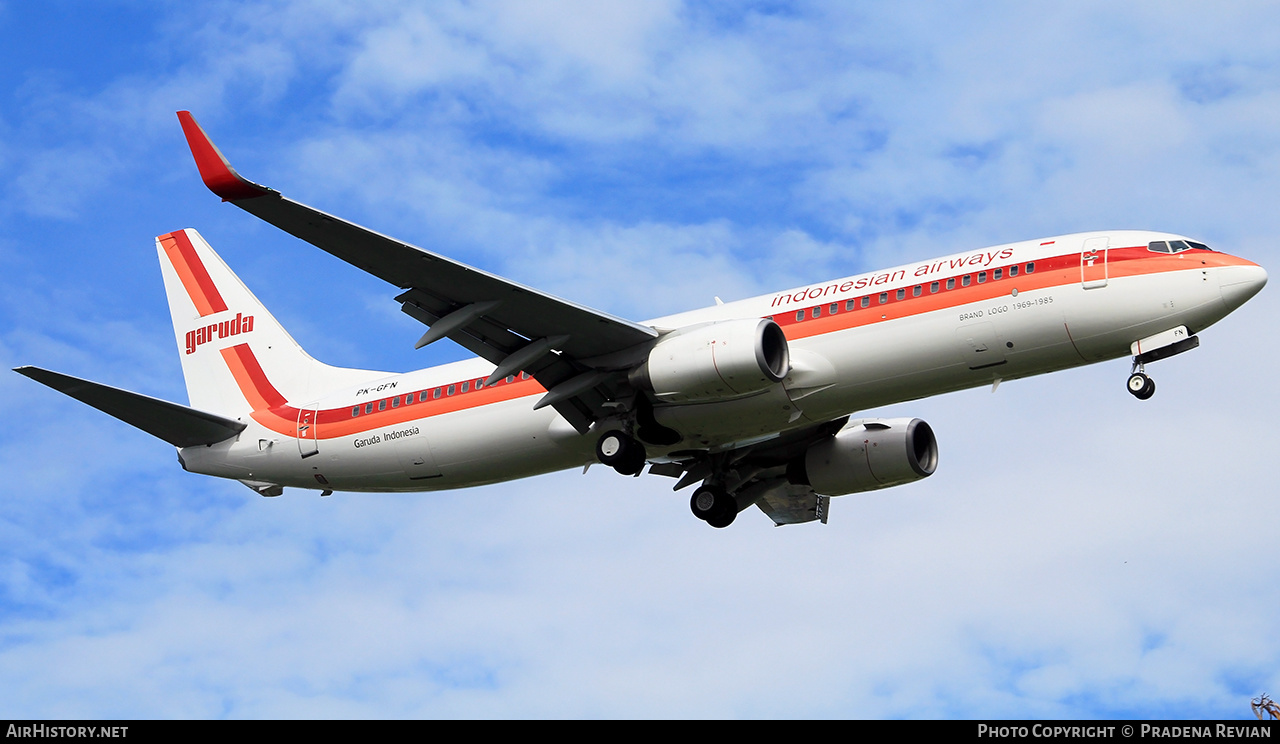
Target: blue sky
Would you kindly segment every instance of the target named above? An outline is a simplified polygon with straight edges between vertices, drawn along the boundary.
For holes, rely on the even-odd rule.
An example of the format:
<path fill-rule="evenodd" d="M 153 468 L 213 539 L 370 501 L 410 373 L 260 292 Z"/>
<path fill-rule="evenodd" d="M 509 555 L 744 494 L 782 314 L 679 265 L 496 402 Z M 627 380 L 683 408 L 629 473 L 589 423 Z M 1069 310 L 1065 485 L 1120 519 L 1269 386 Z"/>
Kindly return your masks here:
<path fill-rule="evenodd" d="M 588 2 L 344 3 L 0 2 L 0 362 L 44 366 L 182 402 L 186 399 L 152 241 L 157 234 L 195 226 L 311 353 L 330 364 L 403 371 L 464 356 L 445 342 L 415 353 L 420 327 L 397 310 L 393 289 L 221 202 L 200 184 L 173 112 L 190 108 L 243 174 L 312 205 L 576 301 L 636 320 L 960 250 L 1080 230 L 1139 227 L 1185 233 L 1275 269 L 1280 182 L 1280 12 L 1271 3 L 965 4 Z M 664 478 L 621 479 L 600 468 L 445 494 L 258 497 L 241 485 L 182 473 L 169 447 L 14 374 L 0 378 L 0 462 L 6 475 L 0 519 L 0 715 L 12 717 L 1247 717 L 1249 697 L 1280 691 L 1280 551 L 1274 538 L 1274 292 L 1268 290 L 1203 336 L 1200 350 L 1151 366 L 1160 393 L 1142 405 L 1124 393 L 1125 360 L 892 407 L 929 420 L 941 438 L 942 466 L 932 479 L 891 491 L 836 499 L 829 524 L 776 529 L 752 511 L 721 532 L 697 522 Z"/>

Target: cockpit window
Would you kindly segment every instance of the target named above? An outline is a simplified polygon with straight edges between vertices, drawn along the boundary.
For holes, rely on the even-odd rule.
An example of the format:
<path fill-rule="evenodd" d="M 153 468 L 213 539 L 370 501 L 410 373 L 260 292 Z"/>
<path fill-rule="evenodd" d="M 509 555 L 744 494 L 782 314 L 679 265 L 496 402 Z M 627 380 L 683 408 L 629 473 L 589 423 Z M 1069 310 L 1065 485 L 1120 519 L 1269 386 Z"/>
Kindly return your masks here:
<path fill-rule="evenodd" d="M 1207 250 L 1212 250 L 1202 243 L 1192 241 L 1176 240 L 1170 241 L 1153 241 L 1148 244 L 1148 251 L 1163 253 L 1178 253 L 1192 249 Z"/>

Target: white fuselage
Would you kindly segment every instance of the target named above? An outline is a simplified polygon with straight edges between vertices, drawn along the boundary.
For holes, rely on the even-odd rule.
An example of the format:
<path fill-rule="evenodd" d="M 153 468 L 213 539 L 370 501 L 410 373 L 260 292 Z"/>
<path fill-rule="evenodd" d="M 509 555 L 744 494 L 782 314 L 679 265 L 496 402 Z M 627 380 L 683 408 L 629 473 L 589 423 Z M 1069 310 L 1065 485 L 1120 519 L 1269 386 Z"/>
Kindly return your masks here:
<path fill-rule="evenodd" d="M 684 440 L 668 448 L 650 447 L 651 461 L 677 450 L 717 450 L 879 406 L 1130 355 L 1133 342 L 1184 325 L 1194 334 L 1224 317 L 1254 292 L 1233 294 L 1259 267 L 1224 253 L 1196 250 L 1173 255 L 1148 252 L 1148 241 L 1177 238 L 1163 233 L 1121 231 L 1072 235 L 995 247 L 790 290 L 648 321 L 658 331 L 741 318 L 773 318 L 785 330 L 791 354 L 791 374 L 760 395 L 718 402 L 656 407 L 658 422 L 682 433 Z M 184 465 L 190 471 L 284 486 L 355 491 L 418 491 L 457 488 L 513 479 L 595 462 L 594 435 L 581 435 L 551 408 L 533 409 L 544 388 L 521 375 L 476 390 L 494 366 L 475 359 L 403 374 L 254 412 L 244 433 L 230 441 L 180 450 Z"/>

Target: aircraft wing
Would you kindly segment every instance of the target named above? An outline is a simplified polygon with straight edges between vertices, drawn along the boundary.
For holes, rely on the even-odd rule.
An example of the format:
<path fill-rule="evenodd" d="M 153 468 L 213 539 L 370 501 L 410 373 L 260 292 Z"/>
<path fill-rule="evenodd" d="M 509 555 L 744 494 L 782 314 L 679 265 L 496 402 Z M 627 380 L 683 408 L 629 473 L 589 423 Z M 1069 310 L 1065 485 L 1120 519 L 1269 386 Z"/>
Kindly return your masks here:
<path fill-rule="evenodd" d="M 246 424 L 182 405 L 32 366 L 23 366 L 13 370 L 21 374 L 89 405 L 177 447 L 213 444 L 231 438 L 246 428 Z"/>
<path fill-rule="evenodd" d="M 608 374 L 632 361 L 627 351 L 645 347 L 658 336 L 656 330 L 570 302 L 394 239 L 287 198 L 277 191 L 244 179 L 232 168 L 188 111 L 177 113 L 205 185 L 224 200 L 406 291 L 396 297 L 405 312 L 430 327 L 417 346 L 447 337 L 498 366 L 493 379 L 522 371 L 530 372 L 549 392 L 538 405 L 551 405 L 583 433 L 610 399 L 618 376 Z"/>

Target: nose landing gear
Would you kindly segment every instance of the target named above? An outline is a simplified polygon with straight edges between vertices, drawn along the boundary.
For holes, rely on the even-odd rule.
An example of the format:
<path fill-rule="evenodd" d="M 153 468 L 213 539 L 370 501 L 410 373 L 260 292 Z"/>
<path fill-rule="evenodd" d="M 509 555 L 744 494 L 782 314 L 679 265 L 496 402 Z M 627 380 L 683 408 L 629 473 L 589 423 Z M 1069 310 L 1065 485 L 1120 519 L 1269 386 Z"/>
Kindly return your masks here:
<path fill-rule="evenodd" d="M 1145 364 L 1167 358 L 1197 348 L 1200 340 L 1183 325 L 1169 330 L 1134 342 L 1130 347 L 1133 354 L 1133 366 L 1127 382 L 1127 388 L 1137 399 L 1146 400 L 1152 397 L 1155 391 L 1155 383 L 1145 373 Z"/>
<path fill-rule="evenodd" d="M 1145 374 L 1145 364 L 1139 358 L 1135 358 L 1130 376 L 1127 381 L 1127 388 L 1130 393 L 1140 400 L 1147 400 L 1155 394 L 1155 382 Z"/>
<path fill-rule="evenodd" d="M 1140 400 L 1146 400 L 1152 397 L 1155 391 L 1155 382 L 1142 371 L 1136 371 L 1128 378 L 1127 385 L 1128 391 L 1133 395 Z"/>

